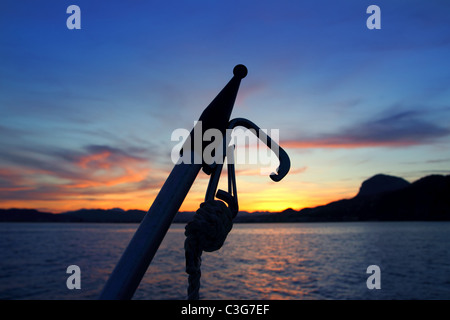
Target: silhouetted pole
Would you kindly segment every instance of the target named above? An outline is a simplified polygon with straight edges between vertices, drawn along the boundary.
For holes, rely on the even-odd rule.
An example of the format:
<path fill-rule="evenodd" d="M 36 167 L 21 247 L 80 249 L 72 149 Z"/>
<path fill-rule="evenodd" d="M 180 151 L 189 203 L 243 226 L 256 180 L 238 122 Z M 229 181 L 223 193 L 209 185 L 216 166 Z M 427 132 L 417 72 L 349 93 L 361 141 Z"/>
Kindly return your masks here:
<path fill-rule="evenodd" d="M 170 174 L 141 223 L 107 282 L 101 294 L 100 299 L 106 300 L 131 299 L 168 230 L 174 218 L 202 167 L 207 174 L 211 174 L 211 168 L 203 163 L 195 163 L 191 162 L 191 164 L 183 163 L 175 165 Z M 238 65 L 233 70 L 234 76 L 204 111 L 200 117 L 202 133 L 211 128 L 220 129 L 224 138 L 241 80 L 247 75 L 247 68 L 242 65 Z M 192 161 L 198 153 L 203 154 L 203 146 L 191 147 L 195 129 L 195 127 L 183 148 L 183 153 L 189 152 Z"/>

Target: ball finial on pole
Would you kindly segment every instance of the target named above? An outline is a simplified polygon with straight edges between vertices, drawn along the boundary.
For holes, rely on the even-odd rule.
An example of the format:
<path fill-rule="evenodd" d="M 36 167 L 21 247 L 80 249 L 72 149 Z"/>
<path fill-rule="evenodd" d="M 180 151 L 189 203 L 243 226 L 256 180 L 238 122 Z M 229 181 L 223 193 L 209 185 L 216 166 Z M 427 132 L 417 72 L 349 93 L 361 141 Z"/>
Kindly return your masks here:
<path fill-rule="evenodd" d="M 248 72 L 247 67 L 241 64 L 239 64 L 234 67 L 233 72 L 234 76 L 235 76 L 241 79 L 245 78 Z"/>

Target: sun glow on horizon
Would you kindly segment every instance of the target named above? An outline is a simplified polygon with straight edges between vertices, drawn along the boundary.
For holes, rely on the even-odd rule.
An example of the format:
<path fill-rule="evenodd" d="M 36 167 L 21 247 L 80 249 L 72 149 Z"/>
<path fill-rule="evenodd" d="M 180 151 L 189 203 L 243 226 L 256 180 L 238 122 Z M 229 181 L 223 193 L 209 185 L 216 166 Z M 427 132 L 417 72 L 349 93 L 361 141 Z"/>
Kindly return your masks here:
<path fill-rule="evenodd" d="M 273 185 L 268 185 L 268 187 L 260 191 L 245 190 L 241 187 L 238 193 L 239 210 L 249 212 L 279 212 L 289 209 L 299 210 L 326 204 L 330 202 L 354 196 L 353 192 L 348 192 L 346 196 L 342 196 L 343 192 L 331 189 L 318 191 L 319 190 L 306 189 L 292 190 L 286 187 L 277 187 Z M 143 191 L 130 192 L 126 194 L 105 194 L 92 196 L 80 195 L 62 199 L 46 200 L 12 200 L 2 201 L 1 208 L 4 209 L 16 208 L 25 209 L 34 209 L 45 212 L 58 213 L 83 209 L 105 209 L 120 208 L 124 210 L 138 210 L 147 211 L 153 203 L 159 191 L 157 188 L 151 190 Z M 203 183 L 197 183 L 187 195 L 179 211 L 183 212 L 187 211 L 191 212 L 196 211 L 204 200 L 205 193 L 200 186 L 207 188 Z"/>

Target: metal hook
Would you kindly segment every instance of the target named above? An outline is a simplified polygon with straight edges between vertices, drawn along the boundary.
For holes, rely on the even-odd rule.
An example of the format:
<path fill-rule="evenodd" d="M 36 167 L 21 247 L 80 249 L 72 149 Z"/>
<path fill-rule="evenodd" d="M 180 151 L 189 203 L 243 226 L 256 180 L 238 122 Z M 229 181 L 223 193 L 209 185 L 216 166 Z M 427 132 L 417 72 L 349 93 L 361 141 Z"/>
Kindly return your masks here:
<path fill-rule="evenodd" d="M 216 197 L 226 202 L 233 213 L 233 218 L 237 215 L 239 208 L 238 203 L 236 182 L 234 162 L 234 155 L 235 145 L 228 146 L 231 139 L 231 131 L 238 126 L 242 126 L 248 129 L 253 129 L 253 133 L 273 151 L 278 158 L 280 163 L 276 173 L 272 173 L 270 177 L 273 181 L 277 182 L 281 180 L 286 176 L 290 169 L 290 161 L 289 157 L 285 151 L 254 123 L 249 120 L 242 118 L 237 118 L 230 121 L 228 125 L 228 129 L 226 139 L 223 140 L 223 161 L 227 156 L 228 192 L 219 189 L 216 193 L 222 170 L 224 160 L 221 164 L 214 164 L 211 176 L 205 196 L 205 201 L 212 200 Z"/>
<path fill-rule="evenodd" d="M 263 142 L 267 145 L 268 148 L 272 150 L 278 158 L 280 164 L 275 173 L 270 174 L 270 177 L 273 181 L 278 182 L 286 176 L 290 169 L 290 161 L 289 157 L 285 151 L 275 142 L 262 130 L 255 124 L 249 120 L 244 118 L 235 118 L 229 122 L 229 128 L 234 129 L 235 127 L 242 126 L 248 129 L 253 129 L 253 133 Z"/>

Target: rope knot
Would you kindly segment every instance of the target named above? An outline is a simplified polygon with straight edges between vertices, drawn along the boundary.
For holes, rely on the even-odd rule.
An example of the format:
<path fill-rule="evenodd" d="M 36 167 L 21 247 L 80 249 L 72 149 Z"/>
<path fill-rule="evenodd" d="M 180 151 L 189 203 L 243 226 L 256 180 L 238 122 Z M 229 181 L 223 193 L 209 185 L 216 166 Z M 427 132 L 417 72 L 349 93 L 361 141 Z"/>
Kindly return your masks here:
<path fill-rule="evenodd" d="M 233 213 L 224 202 L 217 200 L 209 200 L 202 203 L 194 216 L 193 220 L 188 223 L 185 228 L 185 233 L 186 237 L 185 244 L 186 270 L 189 276 L 188 299 L 198 299 L 199 296 L 200 278 L 201 273 L 200 268 L 202 251 L 211 252 L 220 249 L 224 243 L 228 234 L 232 228 Z"/>
<path fill-rule="evenodd" d="M 185 231 L 186 238 L 195 238 L 192 240 L 196 240 L 197 244 L 202 251 L 211 252 L 220 249 L 225 241 L 228 234 L 232 228 L 232 214 L 231 212 L 224 202 L 217 200 L 211 200 L 201 204 L 194 217 L 186 226 Z"/>

